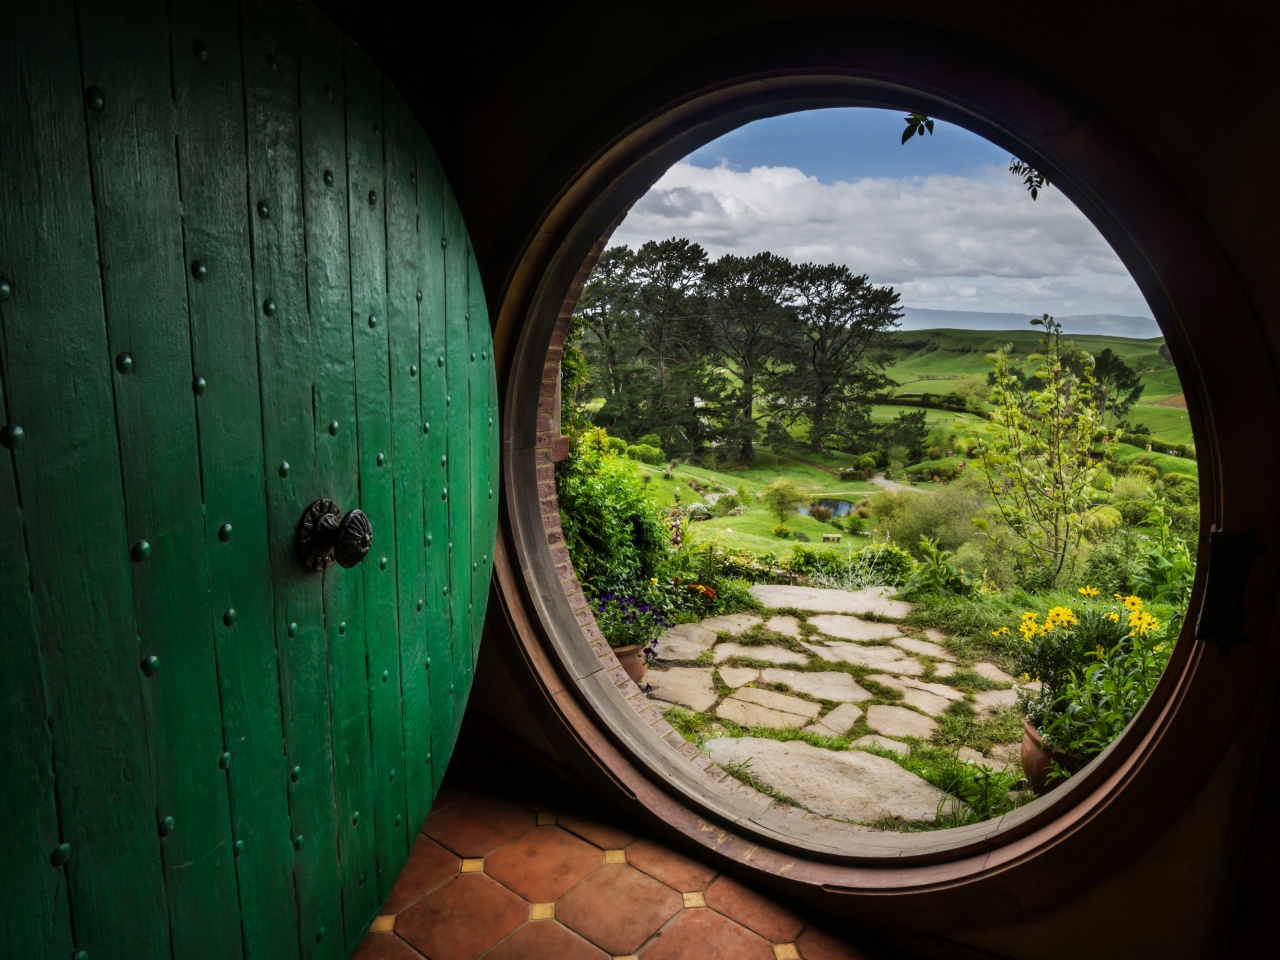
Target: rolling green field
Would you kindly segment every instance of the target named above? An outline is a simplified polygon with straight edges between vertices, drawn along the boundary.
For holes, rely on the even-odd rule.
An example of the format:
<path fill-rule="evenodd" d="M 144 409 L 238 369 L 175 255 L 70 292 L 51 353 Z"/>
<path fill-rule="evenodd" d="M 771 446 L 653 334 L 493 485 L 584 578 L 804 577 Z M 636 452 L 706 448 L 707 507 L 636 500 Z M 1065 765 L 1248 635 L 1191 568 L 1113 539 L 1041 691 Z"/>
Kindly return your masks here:
<path fill-rule="evenodd" d="M 976 376 L 985 377 L 991 367 L 986 356 L 1001 345 L 1011 345 L 1015 362 L 1037 351 L 1040 333 L 1030 328 L 1026 330 L 997 331 L 949 330 L 899 331 L 891 334 L 892 346 L 889 351 L 896 361 L 888 370 L 898 385 L 896 392 L 901 394 L 944 393 L 952 391 L 964 381 Z M 1158 401 L 1183 393 L 1174 367 L 1160 358 L 1159 353 L 1163 338 L 1145 340 L 1099 335 L 1079 335 L 1069 337 L 1078 347 L 1095 355 L 1108 348 L 1139 372 L 1145 387 L 1141 400 L 1129 412 L 1130 422 L 1147 424 L 1155 436 L 1177 443 L 1192 443 L 1190 420 L 1185 410 L 1154 404 Z"/>

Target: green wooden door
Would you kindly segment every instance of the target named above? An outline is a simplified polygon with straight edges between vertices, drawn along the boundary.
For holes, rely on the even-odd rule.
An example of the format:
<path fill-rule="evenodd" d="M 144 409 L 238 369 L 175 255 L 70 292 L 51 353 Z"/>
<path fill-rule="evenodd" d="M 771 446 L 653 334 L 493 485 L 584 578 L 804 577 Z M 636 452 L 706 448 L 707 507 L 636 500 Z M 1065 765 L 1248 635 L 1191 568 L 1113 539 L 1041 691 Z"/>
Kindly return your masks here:
<path fill-rule="evenodd" d="M 0 707 L 6 787 L 0 791 L 0 939 L 8 956 L 118 958 L 342 957 L 352 949 L 398 875 L 448 763 L 469 689 L 488 592 L 496 520 L 497 416 L 487 313 L 465 227 L 436 157 L 408 107 L 367 57 L 310 7 L 286 0 L 235 5 L 176 0 L 57 0 L 14 6 L 0 38 L 0 515 Z M 295 529 L 305 507 L 319 496 L 367 513 L 373 549 L 360 566 L 309 573 L 295 555 Z"/>

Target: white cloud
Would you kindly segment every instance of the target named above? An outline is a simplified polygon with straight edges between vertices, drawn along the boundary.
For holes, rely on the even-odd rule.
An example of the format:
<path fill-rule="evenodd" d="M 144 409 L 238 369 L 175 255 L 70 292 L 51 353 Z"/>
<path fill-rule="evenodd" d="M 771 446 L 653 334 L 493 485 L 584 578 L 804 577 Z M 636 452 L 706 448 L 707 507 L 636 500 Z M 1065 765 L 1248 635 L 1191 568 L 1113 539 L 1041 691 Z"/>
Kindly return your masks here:
<path fill-rule="evenodd" d="M 635 247 L 648 240 L 680 236 L 700 242 L 711 256 L 769 250 L 797 261 L 840 262 L 882 284 L 891 284 L 902 292 L 904 304 L 920 307 L 992 311 L 1149 314 L 1148 308 L 1122 264 L 1090 222 L 1058 190 L 1045 190 L 1034 203 L 1019 181 L 1000 170 L 983 180 L 941 174 L 912 179 L 873 179 L 825 184 L 793 167 L 760 167 L 738 171 L 725 164 L 708 169 L 681 162 L 672 167 L 636 205 L 610 241 Z"/>

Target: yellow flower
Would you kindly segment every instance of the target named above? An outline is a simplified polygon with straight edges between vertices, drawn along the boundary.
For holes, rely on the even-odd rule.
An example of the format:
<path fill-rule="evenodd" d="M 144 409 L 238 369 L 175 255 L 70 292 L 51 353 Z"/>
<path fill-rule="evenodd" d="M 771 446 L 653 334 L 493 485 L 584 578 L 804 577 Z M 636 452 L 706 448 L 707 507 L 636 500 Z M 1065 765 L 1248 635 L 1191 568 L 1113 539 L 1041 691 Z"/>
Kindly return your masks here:
<path fill-rule="evenodd" d="M 1120 619 L 1119 613 L 1115 611 L 1112 611 L 1107 614 L 1107 617 L 1113 622 L 1118 623 Z"/>
<path fill-rule="evenodd" d="M 1150 614 L 1140 610 L 1134 610 L 1130 615 L 1128 622 L 1130 628 L 1129 636 L 1144 636 L 1160 627 L 1160 621 Z"/>
<path fill-rule="evenodd" d="M 1058 626 L 1065 626 L 1063 627 L 1075 626 L 1078 622 L 1077 618 L 1073 611 L 1069 608 L 1064 606 L 1055 606 L 1049 610 L 1046 616 L 1046 624 L 1051 628 Z"/>
<path fill-rule="evenodd" d="M 654 577 L 651 577 L 650 582 L 655 585 L 658 583 L 658 578 Z"/>
<path fill-rule="evenodd" d="M 1029 682 L 1031 681 L 1031 677 L 1029 673 L 1024 672 L 1023 677 L 1024 680 Z"/>
<path fill-rule="evenodd" d="M 1098 596 L 1099 592 L 1097 588 L 1092 586 L 1085 586 L 1078 589 L 1079 594 L 1085 597 L 1090 598 Z"/>
<path fill-rule="evenodd" d="M 1010 628 L 1007 626 L 1003 626 L 998 629 L 992 632 L 992 637 L 998 637 L 1008 635 L 1010 632 Z"/>
<path fill-rule="evenodd" d="M 1129 595 L 1120 600 L 1126 608 L 1132 612 L 1140 611 L 1143 607 L 1143 603 L 1142 599 L 1133 595 Z"/>
<path fill-rule="evenodd" d="M 1101 644 L 1097 645 L 1095 650 L 1095 654 L 1099 660 L 1105 659 L 1106 650 Z"/>

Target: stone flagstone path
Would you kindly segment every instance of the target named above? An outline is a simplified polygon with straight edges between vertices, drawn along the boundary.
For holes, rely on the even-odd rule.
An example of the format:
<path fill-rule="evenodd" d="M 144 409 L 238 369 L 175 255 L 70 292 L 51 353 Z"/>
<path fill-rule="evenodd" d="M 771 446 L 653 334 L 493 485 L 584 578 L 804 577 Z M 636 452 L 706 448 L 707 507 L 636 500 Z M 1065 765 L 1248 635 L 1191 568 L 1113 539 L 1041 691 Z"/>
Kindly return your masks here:
<path fill-rule="evenodd" d="M 917 745 L 928 744 L 937 736 L 940 720 L 959 703 L 967 703 L 978 721 L 1017 703 L 1016 680 L 990 662 L 967 663 L 946 647 L 947 636 L 935 629 L 919 631 L 900 623 L 914 608 L 885 588 L 845 591 L 781 585 L 756 585 L 751 592 L 767 611 L 764 617 L 749 613 L 725 615 L 671 628 L 658 639 L 657 662 L 648 671 L 649 697 L 666 711 L 676 706 L 705 716 L 712 726 L 704 751 L 715 762 L 748 781 L 815 814 L 858 824 L 894 818 L 927 822 L 954 809 L 956 800 L 888 757 L 909 757 Z M 955 750 L 958 758 L 998 769 L 1016 768 L 1019 743 L 994 744 L 986 755 L 965 746 Z M 730 735 L 738 730 L 759 732 L 799 730 L 835 741 L 820 747 L 804 740 Z M 972 694 L 947 682 L 961 671 L 979 676 L 994 688 Z"/>

